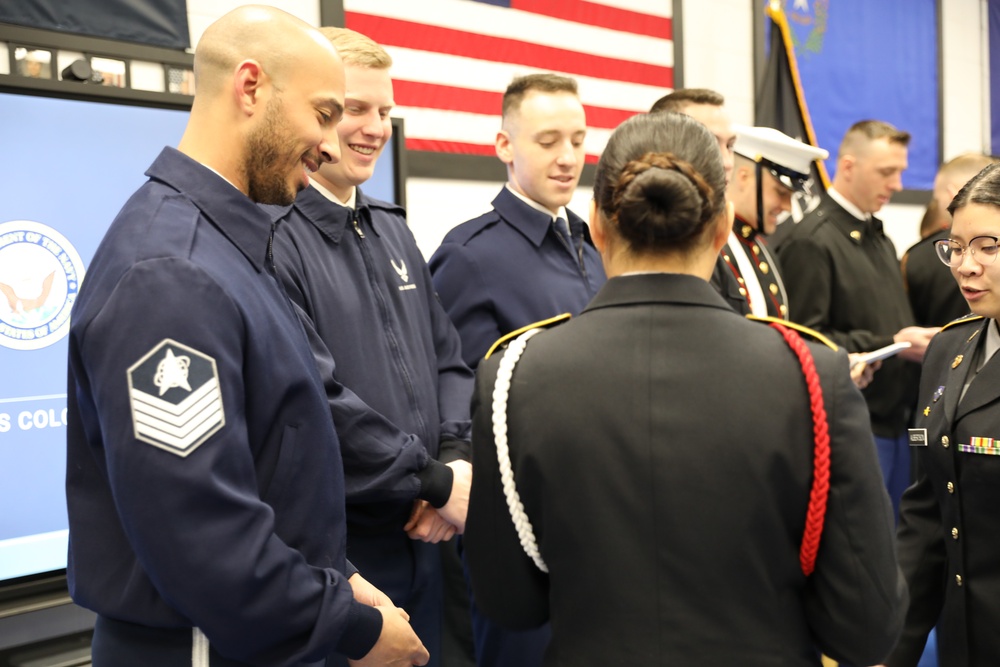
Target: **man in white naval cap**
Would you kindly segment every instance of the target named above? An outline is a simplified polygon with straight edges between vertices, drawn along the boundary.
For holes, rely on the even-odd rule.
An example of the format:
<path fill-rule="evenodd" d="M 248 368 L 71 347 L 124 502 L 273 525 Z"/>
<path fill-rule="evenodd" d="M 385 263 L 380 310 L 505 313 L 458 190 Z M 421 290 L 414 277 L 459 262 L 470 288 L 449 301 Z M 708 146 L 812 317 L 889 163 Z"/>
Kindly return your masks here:
<path fill-rule="evenodd" d="M 791 199 L 794 191 L 802 191 L 809 177 L 813 160 L 827 158 L 828 152 L 791 138 L 776 129 L 761 127 L 739 127 L 735 128 L 737 138 L 734 146 L 735 166 L 727 193 L 735 208 L 734 224 L 727 243 L 722 250 L 722 257 L 739 285 L 739 292 L 747 300 L 749 311 L 755 315 L 788 319 L 787 298 L 779 271 L 763 237 L 774 232 L 780 215 L 791 210 Z"/>

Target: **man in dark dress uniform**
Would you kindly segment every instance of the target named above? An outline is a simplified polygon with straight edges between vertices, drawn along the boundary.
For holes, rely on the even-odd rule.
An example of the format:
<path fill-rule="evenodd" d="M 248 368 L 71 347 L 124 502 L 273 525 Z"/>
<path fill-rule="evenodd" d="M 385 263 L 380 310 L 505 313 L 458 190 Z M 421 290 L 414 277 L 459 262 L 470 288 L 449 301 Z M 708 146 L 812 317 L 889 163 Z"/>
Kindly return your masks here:
<path fill-rule="evenodd" d="M 926 345 L 938 329 L 916 327 L 904 289 L 895 247 L 882 230 L 882 222 L 873 216 L 902 187 L 901 175 L 907 166 L 907 147 L 909 134 L 881 121 L 862 121 L 849 128 L 839 149 L 837 169 L 832 187 L 823 196 L 820 205 L 795 226 L 779 250 L 793 320 L 821 332 L 852 353 L 870 351 L 897 342 L 909 342 L 912 347 L 885 361 L 865 391 L 883 475 L 897 514 L 900 496 L 910 482 L 910 457 L 906 432 L 915 402 L 916 378 Z"/>
<path fill-rule="evenodd" d="M 793 139 L 773 128 L 736 127 L 735 159 L 733 175 L 726 193 L 736 210 L 733 228 L 720 254 L 729 274 L 737 283 L 739 292 L 754 315 L 789 319 L 786 291 L 779 268 L 764 238 L 775 230 L 780 214 L 790 212 L 792 193 L 803 188 L 808 179 L 812 161 L 827 158 L 827 151 Z"/>

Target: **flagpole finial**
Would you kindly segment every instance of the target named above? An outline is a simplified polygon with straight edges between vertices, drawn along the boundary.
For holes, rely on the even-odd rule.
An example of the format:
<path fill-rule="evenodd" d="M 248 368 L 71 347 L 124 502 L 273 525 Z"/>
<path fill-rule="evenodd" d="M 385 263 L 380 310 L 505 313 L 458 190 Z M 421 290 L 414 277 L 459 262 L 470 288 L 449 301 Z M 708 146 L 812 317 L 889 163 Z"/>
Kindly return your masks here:
<path fill-rule="evenodd" d="M 782 8 L 782 0 L 770 0 L 770 9 L 773 11 L 780 11 Z"/>

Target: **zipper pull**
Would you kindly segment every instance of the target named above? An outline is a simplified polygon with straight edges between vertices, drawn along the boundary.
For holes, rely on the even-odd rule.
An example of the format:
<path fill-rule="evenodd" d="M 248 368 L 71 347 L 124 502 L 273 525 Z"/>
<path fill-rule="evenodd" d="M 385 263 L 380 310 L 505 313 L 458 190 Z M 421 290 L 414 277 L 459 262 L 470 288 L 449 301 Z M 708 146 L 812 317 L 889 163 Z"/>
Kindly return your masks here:
<path fill-rule="evenodd" d="M 273 275 L 277 275 L 273 254 L 273 246 L 274 236 L 277 224 L 276 222 L 272 222 L 267 247 L 267 259 Z"/>
<path fill-rule="evenodd" d="M 359 216 L 356 208 L 351 215 L 353 225 L 355 231 L 359 237 L 359 238 L 364 239 L 365 235 L 360 226 L 359 221 Z"/>

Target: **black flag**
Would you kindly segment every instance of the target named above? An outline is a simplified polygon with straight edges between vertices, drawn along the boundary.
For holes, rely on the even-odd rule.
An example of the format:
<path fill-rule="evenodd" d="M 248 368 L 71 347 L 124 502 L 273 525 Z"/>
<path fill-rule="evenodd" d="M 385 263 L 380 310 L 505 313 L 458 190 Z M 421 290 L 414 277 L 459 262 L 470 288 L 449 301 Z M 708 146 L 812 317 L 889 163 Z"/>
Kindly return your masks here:
<path fill-rule="evenodd" d="M 780 2 L 772 0 L 765 9 L 770 25 L 770 46 L 763 79 L 757 95 L 755 114 L 757 126 L 772 127 L 802 142 L 817 146 L 816 138 L 809 115 L 798 72 L 790 28 Z M 829 185 L 829 179 L 824 163 L 813 161 L 810 180 L 806 184 L 807 192 L 794 195 L 792 217 L 795 222 L 819 203 L 819 196 Z M 772 243 L 780 241 L 785 223 L 779 226 Z"/>

